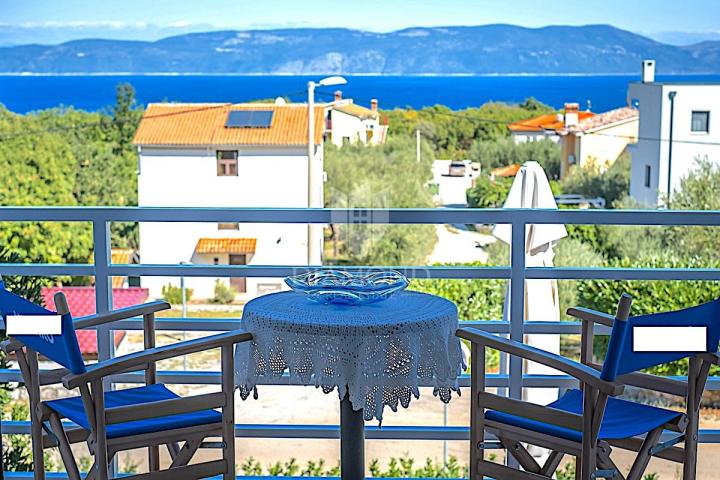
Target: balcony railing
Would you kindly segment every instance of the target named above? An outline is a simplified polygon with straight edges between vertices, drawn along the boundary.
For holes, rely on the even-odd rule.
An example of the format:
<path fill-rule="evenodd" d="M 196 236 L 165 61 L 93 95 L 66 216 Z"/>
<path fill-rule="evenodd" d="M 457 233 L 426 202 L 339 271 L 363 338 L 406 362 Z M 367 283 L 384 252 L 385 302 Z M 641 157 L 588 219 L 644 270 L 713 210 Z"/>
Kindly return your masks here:
<path fill-rule="evenodd" d="M 0 264 L 0 275 L 53 276 L 95 276 L 97 312 L 106 312 L 112 308 L 111 276 L 220 277 L 282 277 L 316 268 L 308 265 L 187 265 L 112 264 L 110 225 L 114 222 L 174 222 L 326 224 L 355 223 L 354 219 L 362 218 L 362 223 L 403 224 L 512 224 L 512 242 L 509 266 L 478 267 L 464 266 L 404 266 L 392 267 L 412 278 L 484 279 L 510 279 L 510 321 L 461 322 L 521 341 L 524 334 L 580 334 L 580 325 L 576 322 L 524 322 L 524 292 L 526 279 L 701 280 L 720 280 L 720 268 L 689 269 L 549 267 L 529 267 L 525 265 L 524 243 L 526 226 L 530 224 L 580 224 L 680 226 L 720 226 L 720 211 L 604 210 L 399 209 L 382 210 L 364 209 L 291 209 L 47 207 L 0 207 L 0 221 L 21 222 L 86 222 L 92 224 L 94 253 L 93 264 Z M 520 359 L 512 358 L 502 373 L 488 375 L 487 386 L 506 388 L 509 396 L 520 399 L 523 387 L 549 387 L 568 388 L 577 384 L 570 378 L 562 375 L 524 375 Z M 237 424 L 236 437 L 338 439 L 340 434 L 338 425 Z M 367 427 L 366 439 L 409 440 L 469 440 L 468 428 L 452 426 L 403 426 L 378 428 L 372 425 Z M 157 318 L 157 330 L 188 331 L 219 331 L 237 328 L 237 319 Z M 158 371 L 159 381 L 171 384 L 219 384 L 219 372 Z M 105 360 L 113 356 L 113 339 L 110 327 L 97 328 L 99 359 Z M 3 434 L 29 434 L 29 422 L 3 422 Z M 112 383 L 141 383 L 145 378 L 139 373 L 125 373 L 112 378 Z M 114 323 L 113 330 L 142 330 L 142 320 L 134 319 Z M 720 430 L 700 430 L 700 441 L 704 443 L 720 443 Z M 0 382 L 16 382 L 20 380 L 19 370 L 0 370 Z M 708 390 L 720 390 L 720 377 L 710 377 Z M 376 269 L 389 267 L 359 266 L 346 269 Z M 288 377 L 274 380 L 274 384 L 288 384 Z M 469 376 L 461 377 L 461 386 L 469 386 Z"/>

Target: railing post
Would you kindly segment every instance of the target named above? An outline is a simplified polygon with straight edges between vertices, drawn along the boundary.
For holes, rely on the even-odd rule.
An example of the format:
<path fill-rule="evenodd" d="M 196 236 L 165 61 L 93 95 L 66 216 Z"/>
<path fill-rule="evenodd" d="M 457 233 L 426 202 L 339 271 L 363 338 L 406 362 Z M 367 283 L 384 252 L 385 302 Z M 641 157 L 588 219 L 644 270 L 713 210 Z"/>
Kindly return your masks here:
<path fill-rule="evenodd" d="M 93 245 L 96 313 L 105 313 L 113 309 L 112 283 L 109 273 L 109 267 L 111 263 L 111 246 L 110 223 L 105 219 L 93 219 Z M 112 330 L 106 325 L 98 326 L 96 331 L 98 351 L 98 361 L 108 360 L 114 356 L 114 336 Z M 115 457 L 109 466 L 109 474 L 112 478 L 117 470 L 117 461 Z M 111 379 L 103 379 L 104 392 L 112 390 L 113 386 Z"/>
<path fill-rule="evenodd" d="M 112 310 L 112 283 L 109 274 L 109 267 L 111 263 L 111 249 L 110 226 L 106 220 L 93 220 L 93 239 L 96 309 L 97 313 L 105 313 Z M 97 328 L 98 346 L 98 361 L 109 360 L 114 354 L 114 343 L 111 337 L 111 330 L 104 325 Z"/>
<path fill-rule="evenodd" d="M 510 338 L 516 341 L 523 342 L 525 311 L 525 232 L 526 226 L 524 219 L 513 221 L 512 226 L 511 259 L 510 302 Z M 509 398 L 522 399 L 522 359 L 516 356 L 511 356 L 509 363 Z"/>

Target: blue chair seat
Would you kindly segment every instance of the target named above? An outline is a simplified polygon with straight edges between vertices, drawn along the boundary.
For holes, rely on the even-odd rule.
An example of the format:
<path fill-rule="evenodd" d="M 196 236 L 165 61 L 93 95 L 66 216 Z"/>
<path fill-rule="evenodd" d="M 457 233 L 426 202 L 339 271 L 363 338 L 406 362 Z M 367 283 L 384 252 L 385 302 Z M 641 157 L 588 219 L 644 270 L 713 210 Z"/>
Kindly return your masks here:
<path fill-rule="evenodd" d="M 114 438 L 169 430 L 178 428 L 198 426 L 222 421 L 222 413 L 210 409 L 191 413 L 171 415 L 161 417 L 110 425 L 107 428 L 107 438 Z M 116 407 L 129 406 L 156 401 L 181 398 L 161 384 L 156 384 L 142 387 L 106 392 L 104 397 L 106 409 Z M 83 406 L 81 397 L 70 397 L 46 402 L 46 405 L 62 416 L 71 420 L 82 427 L 89 430 L 90 426 Z"/>
<path fill-rule="evenodd" d="M 646 433 L 660 426 L 673 421 L 683 414 L 677 412 L 610 397 L 608 401 L 599 435 L 599 439 L 620 439 L 632 437 Z M 582 442 L 582 432 L 537 421 L 497 411 L 488 410 L 485 415 L 486 419 L 577 442 Z M 547 406 L 575 414 L 582 414 L 583 399 L 581 390 L 570 390 L 562 397 Z"/>

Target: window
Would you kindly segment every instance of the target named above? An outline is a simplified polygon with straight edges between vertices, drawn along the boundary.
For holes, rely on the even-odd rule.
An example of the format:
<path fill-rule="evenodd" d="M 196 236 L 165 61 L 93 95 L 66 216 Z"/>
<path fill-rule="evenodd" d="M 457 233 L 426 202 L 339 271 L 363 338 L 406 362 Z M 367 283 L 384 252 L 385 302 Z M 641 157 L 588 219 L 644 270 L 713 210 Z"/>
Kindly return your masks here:
<path fill-rule="evenodd" d="M 239 230 L 239 223 L 235 222 L 230 222 L 228 223 L 219 223 L 218 226 L 218 230 Z"/>
<path fill-rule="evenodd" d="M 710 111 L 693 111 L 691 121 L 691 131 L 694 132 L 709 133 L 709 119 Z"/>
<path fill-rule="evenodd" d="M 651 180 L 651 168 L 650 164 L 645 166 L 644 175 L 644 185 L 646 188 L 650 188 Z"/>
<path fill-rule="evenodd" d="M 217 151 L 217 176 L 238 176 L 238 151 Z"/>

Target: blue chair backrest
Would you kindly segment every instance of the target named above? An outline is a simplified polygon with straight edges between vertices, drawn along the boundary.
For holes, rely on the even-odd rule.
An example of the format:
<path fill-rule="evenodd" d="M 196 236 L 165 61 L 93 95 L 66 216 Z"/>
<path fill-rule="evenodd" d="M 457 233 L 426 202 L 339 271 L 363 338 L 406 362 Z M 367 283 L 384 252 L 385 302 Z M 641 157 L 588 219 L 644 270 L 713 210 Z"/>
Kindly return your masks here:
<path fill-rule="evenodd" d="M 71 314 L 64 314 L 62 318 L 61 335 L 14 335 L 13 337 L 31 349 L 67 368 L 73 373 L 82 373 L 86 371 L 73 324 Z M 56 315 L 56 313 L 48 310 L 6 290 L 0 279 L 0 315 L 5 323 L 7 315 Z"/>
<path fill-rule="evenodd" d="M 704 304 L 676 311 L 630 317 L 627 322 L 615 320 L 613 327 L 601 375 L 604 380 L 613 381 L 616 376 L 637 371 L 682 359 L 696 352 L 636 352 L 633 348 L 634 343 L 633 339 L 634 327 L 638 326 L 655 327 L 707 327 L 707 352 L 717 353 L 720 340 L 720 298 Z"/>

